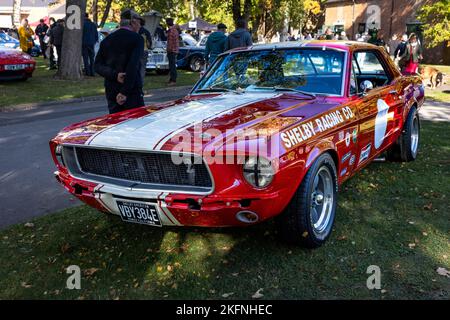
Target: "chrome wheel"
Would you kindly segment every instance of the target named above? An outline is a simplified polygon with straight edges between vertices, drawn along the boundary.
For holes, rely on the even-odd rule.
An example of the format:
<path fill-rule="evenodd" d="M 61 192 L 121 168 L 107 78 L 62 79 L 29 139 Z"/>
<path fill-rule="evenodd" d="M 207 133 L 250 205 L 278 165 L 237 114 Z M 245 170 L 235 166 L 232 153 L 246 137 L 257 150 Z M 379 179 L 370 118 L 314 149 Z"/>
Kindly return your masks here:
<path fill-rule="evenodd" d="M 417 116 L 415 116 L 412 123 L 411 134 L 411 153 L 413 154 L 414 158 L 416 157 L 418 148 L 419 140 L 419 120 Z"/>
<path fill-rule="evenodd" d="M 310 202 L 310 212 L 311 224 L 314 232 L 318 238 L 325 237 L 328 233 L 333 210 L 334 192 L 334 185 L 332 176 L 330 171 L 326 166 L 322 166 L 317 173 L 314 179 Z"/>
<path fill-rule="evenodd" d="M 197 57 L 193 57 L 190 62 L 190 68 L 193 72 L 197 72 L 201 70 L 202 64 L 201 60 Z"/>

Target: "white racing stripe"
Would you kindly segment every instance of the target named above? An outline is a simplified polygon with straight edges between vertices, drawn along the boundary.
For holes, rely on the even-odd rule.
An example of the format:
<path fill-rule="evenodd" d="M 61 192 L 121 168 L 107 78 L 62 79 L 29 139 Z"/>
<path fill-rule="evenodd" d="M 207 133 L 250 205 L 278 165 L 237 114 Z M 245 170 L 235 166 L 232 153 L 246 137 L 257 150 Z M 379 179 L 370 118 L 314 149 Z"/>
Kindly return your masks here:
<path fill-rule="evenodd" d="M 202 121 L 213 118 L 222 114 L 255 102 L 275 97 L 278 94 L 270 93 L 247 93 L 240 95 L 231 93 L 217 96 L 196 101 L 191 101 L 178 105 L 157 111 L 141 118 L 130 120 L 114 126 L 101 132 L 89 141 L 90 146 L 145 150 L 158 150 L 173 136 L 174 132 L 179 132 L 182 128 L 186 128 Z"/>

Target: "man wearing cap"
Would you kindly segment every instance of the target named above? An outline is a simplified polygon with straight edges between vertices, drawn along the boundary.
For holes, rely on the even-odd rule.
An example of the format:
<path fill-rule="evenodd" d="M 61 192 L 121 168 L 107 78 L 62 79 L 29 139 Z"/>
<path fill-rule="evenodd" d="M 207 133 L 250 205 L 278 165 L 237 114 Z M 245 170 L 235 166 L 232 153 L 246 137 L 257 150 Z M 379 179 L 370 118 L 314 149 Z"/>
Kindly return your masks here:
<path fill-rule="evenodd" d="M 208 36 L 205 47 L 205 55 L 207 64 L 209 65 L 213 64 L 218 55 L 219 55 L 225 51 L 225 47 L 227 39 L 227 37 L 225 34 L 227 28 L 225 24 L 221 23 L 217 25 L 218 31 L 214 32 Z"/>
<path fill-rule="evenodd" d="M 42 51 L 43 57 L 45 59 L 47 58 L 46 53 L 47 45 L 44 39 L 47 34 L 48 28 L 49 28 L 47 24 L 46 25 L 44 19 L 40 19 L 40 22 L 38 26 L 36 27 L 35 32 L 39 39 L 41 51 Z"/>
<path fill-rule="evenodd" d="M 108 107 L 111 114 L 125 110 L 143 106 L 144 105 L 143 94 L 143 81 L 140 70 L 141 68 L 141 60 L 144 50 L 143 38 L 138 33 L 141 27 L 141 23 L 142 17 L 132 10 L 126 9 L 121 14 L 120 28 L 109 35 L 100 44 L 100 48 L 95 60 L 95 71 L 105 78 L 105 92 L 108 103 Z"/>

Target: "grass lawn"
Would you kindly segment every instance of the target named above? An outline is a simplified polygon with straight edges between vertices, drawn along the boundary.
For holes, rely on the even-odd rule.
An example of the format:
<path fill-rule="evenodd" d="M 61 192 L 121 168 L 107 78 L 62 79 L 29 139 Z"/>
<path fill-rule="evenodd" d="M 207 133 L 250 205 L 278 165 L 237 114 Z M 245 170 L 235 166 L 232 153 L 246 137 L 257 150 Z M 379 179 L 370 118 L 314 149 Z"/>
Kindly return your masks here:
<path fill-rule="evenodd" d="M 36 58 L 37 66 L 32 78 L 25 81 L 16 81 L 0 82 L 0 108 L 3 106 L 9 106 L 18 104 L 42 102 L 100 95 L 104 94 L 103 78 L 99 76 L 92 78 L 86 78 L 81 81 L 65 81 L 53 79 L 56 70 L 47 70 L 47 61 L 40 57 Z M 145 81 L 144 90 L 166 87 L 168 76 L 159 76 L 154 73 L 151 73 L 146 76 Z M 182 70 L 179 70 L 177 86 L 192 85 L 199 79 L 199 74 Z"/>
<path fill-rule="evenodd" d="M 103 299 L 156 298 L 211 299 L 236 298 L 249 299 L 261 287 L 263 298 L 284 299 L 359 298 L 374 299 L 450 299 L 450 279 L 437 273 L 439 267 L 450 270 L 450 142 L 448 138 L 450 123 L 422 122 L 422 144 L 418 160 L 410 163 L 373 163 L 343 185 L 340 195 L 335 229 L 328 243 L 319 249 L 309 250 L 285 245 L 277 240 L 273 220 L 253 227 L 237 229 L 155 228 L 123 223 L 119 217 L 104 215 L 84 206 L 66 210 L 34 220 L 32 225 L 20 224 L 0 232 L 0 299 L 34 298 L 51 299 Z M 81 290 L 65 290 L 67 275 L 64 269 L 71 265 L 79 265 L 82 271 Z M 377 264 L 381 269 L 381 290 L 367 290 L 367 267 Z"/>
<path fill-rule="evenodd" d="M 425 94 L 427 99 L 430 99 L 443 102 L 450 102 L 450 91 L 449 87 L 450 83 L 447 79 L 448 83 L 444 87 L 440 87 L 436 89 L 431 90 L 428 86 L 426 89 Z M 450 76 L 450 66 L 440 65 L 428 65 L 436 68 L 442 72 L 447 75 L 448 80 Z"/>

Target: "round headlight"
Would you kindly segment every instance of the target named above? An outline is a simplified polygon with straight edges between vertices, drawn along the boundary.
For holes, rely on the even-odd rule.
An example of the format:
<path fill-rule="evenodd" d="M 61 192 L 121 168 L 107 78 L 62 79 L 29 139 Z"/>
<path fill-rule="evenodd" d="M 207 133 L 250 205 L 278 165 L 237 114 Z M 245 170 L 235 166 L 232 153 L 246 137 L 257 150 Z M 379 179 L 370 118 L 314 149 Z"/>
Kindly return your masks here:
<path fill-rule="evenodd" d="M 274 174 L 274 170 L 271 163 L 268 159 L 261 157 L 250 157 L 246 159 L 243 169 L 243 174 L 246 181 L 255 187 L 259 188 L 263 188 L 267 186 L 272 182 Z"/>

